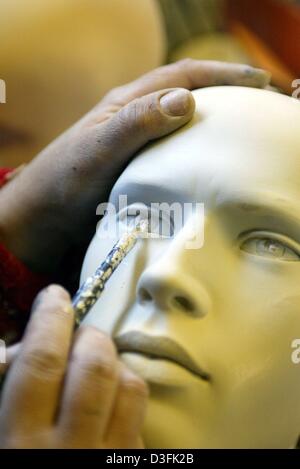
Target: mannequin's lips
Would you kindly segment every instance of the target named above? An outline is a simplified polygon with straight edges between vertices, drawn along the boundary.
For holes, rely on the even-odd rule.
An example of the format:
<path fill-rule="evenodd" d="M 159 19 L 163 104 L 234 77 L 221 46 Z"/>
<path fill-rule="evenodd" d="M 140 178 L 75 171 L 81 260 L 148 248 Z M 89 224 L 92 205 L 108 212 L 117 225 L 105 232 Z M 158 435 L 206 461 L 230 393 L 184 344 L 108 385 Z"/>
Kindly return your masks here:
<path fill-rule="evenodd" d="M 192 358 L 184 348 L 170 338 L 159 336 L 154 336 L 146 335 L 137 331 L 134 331 L 125 333 L 114 338 L 119 354 L 128 352 L 141 354 L 153 359 L 164 359 L 179 365 L 203 380 L 207 381 L 211 380 L 209 374 L 202 370 L 196 362 Z"/>

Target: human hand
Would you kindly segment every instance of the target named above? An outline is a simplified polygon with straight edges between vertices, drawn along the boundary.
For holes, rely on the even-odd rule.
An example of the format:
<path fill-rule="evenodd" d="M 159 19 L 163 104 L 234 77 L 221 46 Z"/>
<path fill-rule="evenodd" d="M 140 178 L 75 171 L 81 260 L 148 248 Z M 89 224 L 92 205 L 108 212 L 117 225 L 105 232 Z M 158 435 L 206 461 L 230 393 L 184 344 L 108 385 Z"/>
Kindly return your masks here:
<path fill-rule="evenodd" d="M 68 293 L 60 287 L 53 285 L 41 292 L 33 305 L 32 314 L 22 342 L 13 348 L 14 359 L 9 368 L 4 384 L 0 409 L 0 448 L 142 448 L 143 444 L 140 434 L 146 407 L 148 392 L 145 382 L 119 361 L 113 342 L 103 333 L 93 327 L 81 327 L 73 337 L 74 317 Z"/>
<path fill-rule="evenodd" d="M 99 104 L 37 156 L 24 170 L 1 191 L 0 204 L 0 241 L 32 270 L 44 273 L 51 273 L 58 269 L 66 252 L 71 250 L 83 243 L 87 243 L 96 227 L 96 208 L 99 203 L 106 202 L 110 191 L 115 181 L 132 156 L 148 142 L 170 133 L 190 120 L 194 112 L 194 100 L 189 90 L 207 86 L 222 85 L 235 85 L 257 87 L 265 87 L 269 82 L 269 73 L 244 65 L 187 59 L 173 64 L 161 67 L 124 86 L 115 89 L 108 93 Z"/>

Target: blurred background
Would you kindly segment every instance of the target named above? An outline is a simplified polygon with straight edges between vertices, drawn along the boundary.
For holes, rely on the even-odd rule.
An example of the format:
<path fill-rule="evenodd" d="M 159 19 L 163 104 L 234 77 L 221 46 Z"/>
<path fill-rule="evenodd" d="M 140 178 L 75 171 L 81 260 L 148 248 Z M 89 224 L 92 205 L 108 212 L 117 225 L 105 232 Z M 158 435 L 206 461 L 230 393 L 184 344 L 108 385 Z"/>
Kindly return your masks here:
<path fill-rule="evenodd" d="M 6 104 L 0 104 L 0 166 L 16 167 L 29 161 L 44 147 L 97 103 L 109 89 L 127 82 L 156 67 L 187 57 L 245 63 L 267 69 L 273 73 L 273 85 L 286 94 L 293 94 L 292 82 L 300 77 L 300 0 L 0 0 L 0 78 L 6 82 Z"/>

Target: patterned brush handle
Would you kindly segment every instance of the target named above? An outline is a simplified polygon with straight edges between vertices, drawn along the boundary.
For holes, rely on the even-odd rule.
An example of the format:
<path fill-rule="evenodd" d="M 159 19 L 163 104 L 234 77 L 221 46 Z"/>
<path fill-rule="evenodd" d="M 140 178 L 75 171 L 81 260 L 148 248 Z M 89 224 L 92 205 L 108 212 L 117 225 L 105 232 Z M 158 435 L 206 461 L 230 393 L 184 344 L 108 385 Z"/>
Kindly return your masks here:
<path fill-rule="evenodd" d="M 73 298 L 72 303 L 75 313 L 75 327 L 78 327 L 87 314 L 102 294 L 106 282 L 125 257 L 132 249 L 141 233 L 146 231 L 148 227 L 148 223 L 144 221 L 138 224 L 133 230 L 123 235 L 113 247 L 104 261 L 96 271 L 94 275 L 88 278 L 79 289 Z"/>

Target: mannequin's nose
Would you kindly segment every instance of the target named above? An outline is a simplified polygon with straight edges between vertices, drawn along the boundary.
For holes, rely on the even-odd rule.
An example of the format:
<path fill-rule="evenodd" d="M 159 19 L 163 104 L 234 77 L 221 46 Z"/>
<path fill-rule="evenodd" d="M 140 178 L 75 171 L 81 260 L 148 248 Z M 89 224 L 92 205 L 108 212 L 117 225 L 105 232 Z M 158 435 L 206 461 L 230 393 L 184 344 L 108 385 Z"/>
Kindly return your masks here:
<path fill-rule="evenodd" d="M 153 307 L 165 312 L 174 311 L 178 311 L 196 317 L 203 317 L 207 315 L 210 309 L 210 299 L 208 294 L 204 287 L 196 280 L 180 270 L 172 269 L 161 262 L 158 262 L 144 271 L 137 285 L 137 294 L 138 300 L 141 304 L 148 305 L 152 304 Z"/>

